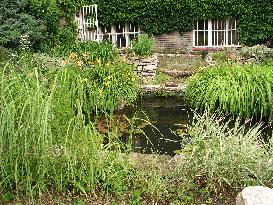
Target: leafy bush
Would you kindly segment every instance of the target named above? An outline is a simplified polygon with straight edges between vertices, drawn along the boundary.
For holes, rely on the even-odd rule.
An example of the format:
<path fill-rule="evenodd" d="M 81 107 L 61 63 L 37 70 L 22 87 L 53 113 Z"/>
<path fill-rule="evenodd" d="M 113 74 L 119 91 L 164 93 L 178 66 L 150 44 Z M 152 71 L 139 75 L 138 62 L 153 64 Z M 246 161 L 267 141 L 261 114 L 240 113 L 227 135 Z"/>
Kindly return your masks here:
<path fill-rule="evenodd" d="M 209 194 L 213 194 L 218 197 L 229 192 L 236 193 L 247 186 L 262 185 L 272 187 L 272 178 L 273 174 L 270 162 L 272 155 L 268 152 L 267 145 L 262 142 L 261 129 L 261 125 L 257 125 L 247 130 L 245 125 L 240 125 L 240 119 L 236 120 L 233 126 L 230 121 L 226 122 L 224 118 L 220 118 L 216 116 L 209 116 L 207 113 L 200 116 L 195 114 L 195 120 L 189 130 L 190 137 L 189 140 L 190 142 L 184 146 L 180 160 L 180 165 L 178 169 L 183 176 L 183 180 L 188 181 L 192 178 L 195 185 L 192 187 L 197 193 L 204 188 Z"/>
<path fill-rule="evenodd" d="M 124 103 L 128 104 L 134 102 L 137 98 L 139 94 L 138 77 L 134 72 L 132 66 L 125 64 L 119 63 L 121 64 L 114 64 L 98 65 L 90 67 L 86 67 L 75 71 L 75 68 L 70 68 L 73 73 L 73 77 L 71 80 L 71 92 L 74 94 L 73 99 L 75 104 L 78 99 L 82 99 L 83 104 L 82 105 L 83 109 L 86 113 L 95 112 L 112 113 L 119 105 Z"/>
<path fill-rule="evenodd" d="M 35 48 L 39 47 L 41 41 L 46 39 L 47 35 L 45 23 L 39 20 L 28 14 L 24 11 L 26 6 L 25 1 L 14 1 L 16 0 L 9 1 L 5 0 L 1 2 L 0 13 L 0 45 L 11 48 L 17 47 L 21 43 L 19 43 L 21 36 L 28 36 L 30 41 L 30 45 Z"/>
<path fill-rule="evenodd" d="M 237 65 L 232 67 L 226 66 L 221 66 L 204 70 L 200 73 L 190 78 L 186 90 L 186 97 L 191 106 L 195 109 L 203 110 L 206 108 L 210 110 L 214 110 L 219 109 L 219 110 L 234 116 L 251 117 L 251 116 L 258 117 L 266 117 L 272 120 L 272 108 L 273 104 L 272 97 L 273 75 L 273 68 L 270 66 L 261 66 L 255 65 L 241 66 Z"/>
<path fill-rule="evenodd" d="M 86 65 L 90 65 L 98 63 L 98 64 L 102 63 L 103 64 L 111 62 L 117 60 L 119 52 L 117 48 L 116 48 L 109 42 L 103 42 L 99 43 L 94 41 L 89 41 L 85 42 L 78 42 L 75 44 L 69 46 L 65 45 L 60 47 L 55 50 L 55 54 L 60 57 L 66 58 L 69 56 L 73 61 L 77 62 L 81 62 L 85 64 Z"/>
<path fill-rule="evenodd" d="M 131 49 L 133 53 L 142 57 L 152 56 L 151 55 L 153 54 L 153 50 L 155 43 L 155 39 L 147 34 L 143 34 L 138 37 L 139 38 L 134 39 L 131 43 Z"/>
<path fill-rule="evenodd" d="M 271 48 L 267 48 L 266 46 L 262 45 L 255 45 L 257 46 L 249 47 L 243 47 L 240 51 L 242 57 L 244 61 L 252 60 L 253 61 L 258 63 L 261 62 L 273 61 L 273 49 Z"/>

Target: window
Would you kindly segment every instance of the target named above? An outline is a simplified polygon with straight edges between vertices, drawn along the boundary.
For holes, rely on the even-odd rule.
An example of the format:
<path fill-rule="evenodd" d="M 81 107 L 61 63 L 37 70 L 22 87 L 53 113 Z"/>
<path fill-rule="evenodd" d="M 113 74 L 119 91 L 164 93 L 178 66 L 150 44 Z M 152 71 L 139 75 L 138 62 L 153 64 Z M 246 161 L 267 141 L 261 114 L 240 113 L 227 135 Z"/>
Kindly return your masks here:
<path fill-rule="evenodd" d="M 108 40 L 110 41 L 119 48 L 128 47 L 130 46 L 130 41 L 136 37 L 140 35 L 140 28 L 136 25 L 132 24 L 128 23 L 130 24 L 119 24 L 113 25 L 109 27 L 100 27 L 99 36 L 99 40 Z"/>
<path fill-rule="evenodd" d="M 193 32 L 193 46 L 196 47 L 211 47 L 232 46 L 239 46 L 238 38 L 237 25 L 237 21 L 233 19 L 229 19 L 227 20 L 217 20 L 199 21 L 197 22 L 196 27 Z"/>

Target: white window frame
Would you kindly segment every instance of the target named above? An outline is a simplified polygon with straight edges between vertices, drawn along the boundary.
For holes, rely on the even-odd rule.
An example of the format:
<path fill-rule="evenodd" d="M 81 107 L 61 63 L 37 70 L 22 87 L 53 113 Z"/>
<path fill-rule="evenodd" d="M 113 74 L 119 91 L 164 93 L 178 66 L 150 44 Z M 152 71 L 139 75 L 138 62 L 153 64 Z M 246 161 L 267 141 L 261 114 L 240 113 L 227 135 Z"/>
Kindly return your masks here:
<path fill-rule="evenodd" d="M 235 19 L 235 28 L 229 28 L 229 19 L 224 20 L 225 22 L 225 29 L 212 29 L 213 27 L 213 22 L 217 21 L 217 28 L 218 26 L 218 20 L 214 20 L 214 21 L 210 19 L 211 20 L 205 20 L 204 23 L 207 22 L 208 22 L 208 29 L 206 30 L 204 25 L 204 29 L 200 29 L 199 31 L 198 24 L 198 20 L 196 29 L 193 30 L 193 47 L 196 48 L 206 48 L 210 47 L 214 48 L 225 47 L 240 47 L 239 41 L 237 45 L 235 44 L 229 44 L 229 31 L 234 32 L 238 31 L 237 30 L 237 22 Z M 198 43 L 198 32 L 208 32 L 208 45 L 202 46 L 196 45 L 196 38 Z M 224 32 L 224 40 L 223 44 L 219 44 L 218 39 L 219 32 Z M 213 38 L 213 32 L 215 32 L 217 33 L 216 37 L 214 36 L 215 39 L 217 39 L 218 45 L 213 45 L 213 41 L 212 36 Z M 232 35 L 230 36 L 231 40 L 230 42 L 232 42 Z M 197 37 L 196 35 L 197 32 Z M 205 39 L 205 36 L 204 37 Z M 205 43 L 205 40 L 204 41 Z"/>
<path fill-rule="evenodd" d="M 125 37 L 125 47 L 129 47 L 130 45 L 130 37 L 131 33 L 135 37 L 139 36 L 141 34 L 141 30 L 139 26 L 129 23 L 125 23 L 127 24 L 122 24 L 112 25 L 111 28 L 111 33 L 107 32 L 100 28 L 99 34 L 98 35 L 101 42 L 104 38 L 104 36 L 107 36 L 109 40 L 111 40 L 113 44 L 117 46 L 119 48 L 124 48 L 124 46 L 122 46 L 122 42 L 120 40 L 118 43 L 118 36 L 121 35 Z M 122 25 L 124 26 L 121 32 L 117 32 L 117 27 L 123 26 Z M 133 28 L 132 31 L 131 30 L 130 32 L 131 28 Z M 135 28 L 138 27 L 137 29 Z"/>

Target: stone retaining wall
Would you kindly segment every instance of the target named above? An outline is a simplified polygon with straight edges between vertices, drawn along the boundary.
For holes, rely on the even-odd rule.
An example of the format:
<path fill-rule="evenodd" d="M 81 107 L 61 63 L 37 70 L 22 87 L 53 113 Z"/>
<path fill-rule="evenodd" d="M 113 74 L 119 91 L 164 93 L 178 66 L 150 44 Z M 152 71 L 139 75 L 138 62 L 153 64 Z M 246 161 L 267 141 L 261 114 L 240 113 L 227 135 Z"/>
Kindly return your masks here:
<path fill-rule="evenodd" d="M 144 78 L 153 78 L 156 76 L 156 72 L 158 63 L 158 59 L 156 54 L 155 54 L 152 56 L 147 58 L 133 57 L 129 59 L 129 62 L 135 65 L 135 70 L 139 76 L 143 77 Z"/>

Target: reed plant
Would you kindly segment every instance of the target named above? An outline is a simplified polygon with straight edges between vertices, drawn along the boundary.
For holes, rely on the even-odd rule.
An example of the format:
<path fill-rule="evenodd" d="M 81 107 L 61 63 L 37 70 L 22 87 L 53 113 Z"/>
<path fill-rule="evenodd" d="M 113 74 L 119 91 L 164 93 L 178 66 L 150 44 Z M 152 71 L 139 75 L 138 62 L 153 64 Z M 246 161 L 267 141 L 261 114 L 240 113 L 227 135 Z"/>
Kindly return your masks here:
<path fill-rule="evenodd" d="M 76 76 L 71 70 L 65 69 L 52 72 L 50 80 L 44 80 L 45 76 L 41 76 L 37 68 L 23 68 L 19 70 L 7 64 L 0 72 L 0 194 L 10 193 L 23 196 L 34 197 L 44 193 L 50 192 L 95 193 L 96 189 L 107 192 L 122 194 L 127 190 L 128 186 L 127 177 L 130 170 L 130 166 L 127 162 L 127 154 L 120 151 L 125 149 L 120 142 L 117 134 L 114 129 L 106 135 L 100 134 L 93 123 L 86 124 L 82 113 L 83 98 L 73 98 L 71 80 Z M 78 88 L 72 87 L 78 92 L 84 93 L 83 86 L 77 83 Z M 103 144 L 105 137 L 110 139 L 108 144 Z M 71 102 L 75 103 L 72 107 Z"/>
<path fill-rule="evenodd" d="M 273 101 L 272 97 L 273 75 L 273 67 L 268 65 L 249 65 L 245 66 L 239 65 L 230 66 L 226 65 L 222 65 L 222 66 L 206 69 L 189 79 L 185 94 L 188 101 L 194 109 L 205 110 L 203 109 L 214 110 L 219 110 L 222 112 L 235 116 L 239 116 L 248 118 L 251 117 L 272 119 L 272 111 Z"/>

